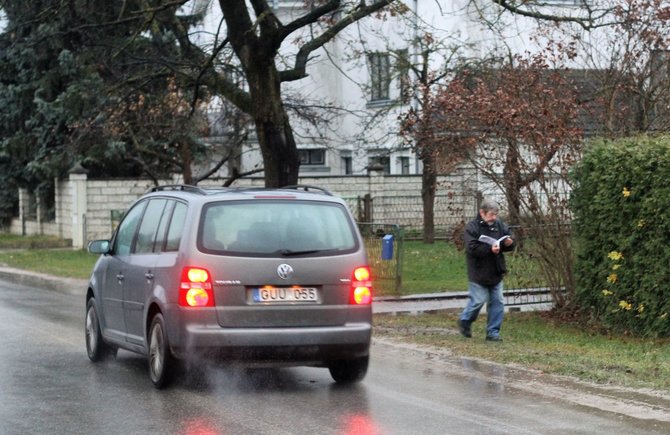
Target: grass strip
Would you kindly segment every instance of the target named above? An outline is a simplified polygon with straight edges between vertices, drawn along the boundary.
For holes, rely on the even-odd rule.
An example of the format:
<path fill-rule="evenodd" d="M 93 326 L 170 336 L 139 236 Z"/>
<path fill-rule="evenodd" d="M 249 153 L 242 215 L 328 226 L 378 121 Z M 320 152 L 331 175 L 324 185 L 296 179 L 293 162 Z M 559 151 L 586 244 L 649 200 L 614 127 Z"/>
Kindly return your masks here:
<path fill-rule="evenodd" d="M 498 343 L 485 342 L 485 317 L 473 323 L 473 339 L 461 337 L 456 328 L 457 313 L 441 312 L 437 314 L 401 315 L 375 314 L 375 335 L 392 337 L 408 342 L 449 349 L 453 355 L 478 358 L 505 364 L 516 364 L 546 373 L 574 377 L 584 381 L 634 388 L 646 388 L 670 391 L 670 366 L 666 363 L 670 358 L 670 339 L 646 339 L 610 336 L 568 325 L 554 322 L 547 313 L 531 312 L 507 313 L 502 332 L 505 341 Z"/>
<path fill-rule="evenodd" d="M 85 279 L 89 278 L 93 267 L 99 256 L 80 250 L 70 249 L 45 249 L 13 250 L 0 252 L 0 264 L 21 269 L 24 269 L 64 277 Z"/>

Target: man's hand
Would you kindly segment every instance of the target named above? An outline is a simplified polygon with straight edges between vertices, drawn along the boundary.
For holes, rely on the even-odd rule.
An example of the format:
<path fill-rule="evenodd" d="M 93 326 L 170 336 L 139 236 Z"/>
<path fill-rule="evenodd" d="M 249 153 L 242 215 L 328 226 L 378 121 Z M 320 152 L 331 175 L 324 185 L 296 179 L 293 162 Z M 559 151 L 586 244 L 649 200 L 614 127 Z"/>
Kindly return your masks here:
<path fill-rule="evenodd" d="M 491 250 L 494 254 L 498 254 L 500 252 L 501 248 L 499 244 L 498 244 L 491 246 Z M 512 238 L 507 238 L 503 240 L 504 247 L 505 246 L 509 246 L 513 244 L 514 242 Z"/>

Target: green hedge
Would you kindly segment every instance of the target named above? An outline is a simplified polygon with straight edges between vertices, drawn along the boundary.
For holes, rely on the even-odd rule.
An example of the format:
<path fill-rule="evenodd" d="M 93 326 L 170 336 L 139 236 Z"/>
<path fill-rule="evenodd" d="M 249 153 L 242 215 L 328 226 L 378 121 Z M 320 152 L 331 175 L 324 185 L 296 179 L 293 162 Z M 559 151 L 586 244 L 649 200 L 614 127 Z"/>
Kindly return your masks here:
<path fill-rule="evenodd" d="M 598 321 L 611 329 L 646 336 L 670 336 L 670 137 L 650 137 L 644 136 L 613 141 L 604 140 L 592 143 L 587 148 L 583 159 L 574 171 L 576 186 L 573 192 L 572 201 L 578 245 L 578 250 L 575 268 L 577 282 L 576 301 L 580 308 Z"/>

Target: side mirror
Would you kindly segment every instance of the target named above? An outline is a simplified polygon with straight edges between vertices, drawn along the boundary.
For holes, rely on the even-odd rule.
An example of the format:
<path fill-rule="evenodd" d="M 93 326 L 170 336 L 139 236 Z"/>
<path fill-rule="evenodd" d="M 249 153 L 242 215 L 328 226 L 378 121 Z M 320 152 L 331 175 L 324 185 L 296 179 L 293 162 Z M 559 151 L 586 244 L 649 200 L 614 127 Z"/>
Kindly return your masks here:
<path fill-rule="evenodd" d="M 96 254 L 108 254 L 110 251 L 110 242 L 107 240 L 94 240 L 89 243 L 88 248 L 88 252 Z"/>

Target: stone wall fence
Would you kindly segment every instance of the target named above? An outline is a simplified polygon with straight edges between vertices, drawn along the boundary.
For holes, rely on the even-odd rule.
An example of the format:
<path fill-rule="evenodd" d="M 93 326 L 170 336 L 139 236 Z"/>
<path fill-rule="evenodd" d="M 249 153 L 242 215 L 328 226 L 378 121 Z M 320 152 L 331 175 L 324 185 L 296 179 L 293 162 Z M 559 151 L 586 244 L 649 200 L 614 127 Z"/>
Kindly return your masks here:
<path fill-rule="evenodd" d="M 44 234 L 72 240 L 72 248 L 77 249 L 85 248 L 90 240 L 108 239 L 124 213 L 132 203 L 155 184 L 151 179 L 89 179 L 85 169 L 78 165 L 70 171 L 68 179 L 55 181 L 54 215 L 51 220 L 45 219 L 41 205 L 44 201 L 34 197 L 25 189 L 19 189 L 19 216 L 12 220 L 9 230 L 11 234 L 28 235 Z M 359 220 L 374 223 L 393 224 L 420 233 L 423 225 L 423 210 L 421 198 L 421 175 L 384 175 L 382 171 L 372 170 L 367 175 L 300 177 L 299 184 L 321 187 L 346 200 L 354 216 Z M 472 170 L 461 168 L 449 176 L 439 176 L 435 210 L 435 225 L 437 233 L 450 234 L 451 229 L 475 215 L 477 208 L 477 176 Z M 234 187 L 263 187 L 264 181 L 261 177 L 236 180 Z M 200 183 L 201 187 L 222 186 L 223 180 L 207 180 Z M 169 180 L 159 180 L 159 185 L 179 183 L 179 177 Z M 35 212 L 29 212 L 31 205 L 36 208 Z"/>

